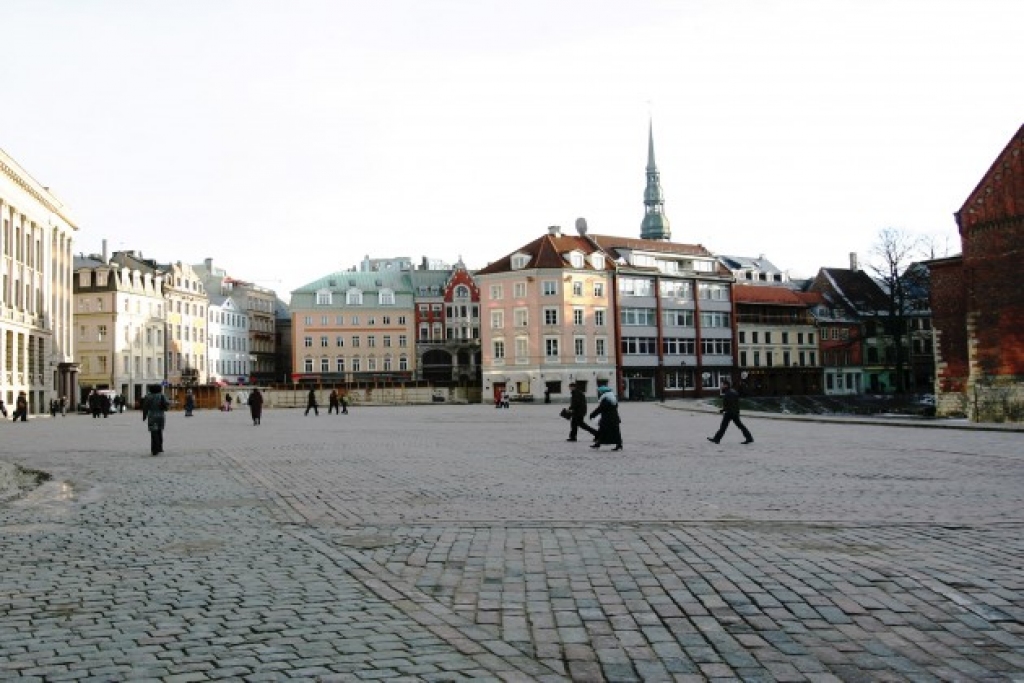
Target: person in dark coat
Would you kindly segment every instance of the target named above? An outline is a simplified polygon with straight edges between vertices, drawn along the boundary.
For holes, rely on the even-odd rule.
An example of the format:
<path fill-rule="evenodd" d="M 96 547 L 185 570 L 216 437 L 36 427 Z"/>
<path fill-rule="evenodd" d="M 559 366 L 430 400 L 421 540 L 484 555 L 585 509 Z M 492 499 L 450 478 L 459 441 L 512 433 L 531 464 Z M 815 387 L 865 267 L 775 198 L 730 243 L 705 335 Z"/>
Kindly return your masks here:
<path fill-rule="evenodd" d="M 347 400 L 345 394 L 339 394 L 339 400 L 341 408 L 341 414 L 348 414 L 348 405 Z"/>
<path fill-rule="evenodd" d="M 195 399 L 193 394 L 191 390 L 187 390 L 186 395 L 184 409 L 185 407 L 185 417 L 189 417 L 193 416 L 193 412 L 195 407 Z"/>
<path fill-rule="evenodd" d="M 315 416 L 318 416 L 318 406 L 317 401 L 316 394 L 314 389 L 310 389 L 308 395 L 307 402 L 307 406 L 304 415 L 308 415 L 308 412 L 312 409 L 314 412 Z"/>
<path fill-rule="evenodd" d="M 20 391 L 16 398 L 15 409 L 13 416 L 13 421 L 18 421 L 19 419 L 24 422 L 27 421 L 27 414 L 28 406 L 27 397 L 24 391 Z"/>
<path fill-rule="evenodd" d="M 142 418 L 146 423 L 151 436 L 151 454 L 155 456 L 163 452 L 163 432 L 166 420 L 165 414 L 169 407 L 168 401 L 162 392 L 162 386 L 158 384 L 151 384 L 148 388 L 149 392 L 142 402 Z"/>
<path fill-rule="evenodd" d="M 101 407 L 99 394 L 94 390 L 92 390 L 87 399 L 87 403 L 91 414 L 93 418 L 99 418 Z"/>
<path fill-rule="evenodd" d="M 570 420 L 571 424 L 569 437 L 567 441 L 573 442 L 577 441 L 578 429 L 582 429 L 597 438 L 598 431 L 588 425 L 585 421 L 587 417 L 587 402 L 585 394 L 578 387 L 575 383 L 570 383 L 570 405 L 569 410 L 571 415 Z"/>
<path fill-rule="evenodd" d="M 334 413 L 337 414 L 340 409 L 340 405 L 337 390 L 332 389 L 329 395 L 329 407 L 328 414 Z"/>
<path fill-rule="evenodd" d="M 754 441 L 750 432 L 740 420 L 740 412 L 739 395 L 731 386 L 730 381 L 722 381 L 722 396 L 723 406 L 720 411 L 723 415 L 719 429 L 713 437 L 707 437 L 709 441 L 718 445 L 730 422 L 734 423 L 740 430 L 744 436 L 743 444 L 748 444 Z"/>
<path fill-rule="evenodd" d="M 247 402 L 250 408 L 250 411 L 254 426 L 257 426 L 261 424 L 261 418 L 263 403 L 263 397 L 258 388 L 254 388 L 250 394 Z"/>
<path fill-rule="evenodd" d="M 618 411 L 618 402 L 616 397 L 609 387 L 602 386 L 597 389 L 599 399 L 597 405 L 590 415 L 591 419 L 600 416 L 599 424 L 596 436 L 591 448 L 599 449 L 602 444 L 615 444 L 615 451 L 622 450 L 623 445 L 620 426 L 621 422 Z"/>

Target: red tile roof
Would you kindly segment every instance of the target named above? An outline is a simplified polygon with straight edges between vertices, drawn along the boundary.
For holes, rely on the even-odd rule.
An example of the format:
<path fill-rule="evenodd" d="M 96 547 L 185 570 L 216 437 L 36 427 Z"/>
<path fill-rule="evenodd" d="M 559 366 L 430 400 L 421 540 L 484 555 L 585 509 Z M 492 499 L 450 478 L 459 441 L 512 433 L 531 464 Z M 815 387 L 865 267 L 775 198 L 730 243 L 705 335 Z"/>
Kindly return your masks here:
<path fill-rule="evenodd" d="M 961 230 L 978 224 L 1007 219 L 1024 217 L 1024 126 L 1022 126 L 1005 147 L 956 215 L 957 222 Z"/>

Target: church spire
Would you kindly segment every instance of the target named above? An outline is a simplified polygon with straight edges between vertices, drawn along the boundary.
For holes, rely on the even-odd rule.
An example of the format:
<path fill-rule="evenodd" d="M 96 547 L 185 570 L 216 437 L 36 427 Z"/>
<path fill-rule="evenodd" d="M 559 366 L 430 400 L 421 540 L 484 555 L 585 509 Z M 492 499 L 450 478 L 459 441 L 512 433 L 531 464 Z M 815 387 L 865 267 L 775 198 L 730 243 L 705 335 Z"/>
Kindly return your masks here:
<path fill-rule="evenodd" d="M 649 142 L 648 159 L 646 171 L 646 187 L 644 195 L 645 213 L 641 228 L 641 238 L 668 241 L 671 237 L 669 221 L 664 212 L 664 199 L 660 183 L 660 176 L 655 161 L 653 134 L 653 120 L 649 125 Z"/>

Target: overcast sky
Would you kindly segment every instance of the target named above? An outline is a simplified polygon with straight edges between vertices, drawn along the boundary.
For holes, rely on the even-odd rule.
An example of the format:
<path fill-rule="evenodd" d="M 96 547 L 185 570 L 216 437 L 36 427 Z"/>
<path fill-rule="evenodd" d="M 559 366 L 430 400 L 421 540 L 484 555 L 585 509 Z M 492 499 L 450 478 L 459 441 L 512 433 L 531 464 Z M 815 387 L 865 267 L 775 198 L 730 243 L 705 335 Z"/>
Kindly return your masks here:
<path fill-rule="evenodd" d="M 582 215 L 594 233 L 640 236 L 649 117 L 653 117 L 656 152 L 674 242 L 703 245 L 715 253 L 765 257 L 798 275 L 812 275 L 820 266 L 847 266 L 852 251 L 866 260 L 883 227 L 930 235 L 960 251 L 953 215 L 1023 121 L 1024 3 L 1019 0 L 673 0 L 445 0 L 200 0 L 0 0 L 0 147 L 69 206 L 78 224 L 76 253 L 132 248 L 160 261 L 200 262 L 209 256 L 233 275 L 277 290 L 286 301 L 291 290 L 370 257 L 429 256 L 480 268 L 559 224 L 569 231 Z"/>

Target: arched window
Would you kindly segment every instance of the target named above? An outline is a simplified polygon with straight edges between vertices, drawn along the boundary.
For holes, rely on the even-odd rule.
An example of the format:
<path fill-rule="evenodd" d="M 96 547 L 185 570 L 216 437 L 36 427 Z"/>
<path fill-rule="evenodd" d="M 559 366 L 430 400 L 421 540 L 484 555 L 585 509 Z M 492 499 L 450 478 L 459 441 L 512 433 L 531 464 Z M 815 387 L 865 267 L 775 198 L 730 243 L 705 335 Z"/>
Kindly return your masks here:
<path fill-rule="evenodd" d="M 346 294 L 346 305 L 362 305 L 363 294 L 361 290 L 353 287 L 348 290 Z"/>
<path fill-rule="evenodd" d="M 378 294 L 378 301 L 379 305 L 395 305 L 395 296 L 393 291 L 389 289 L 381 289 Z"/>

